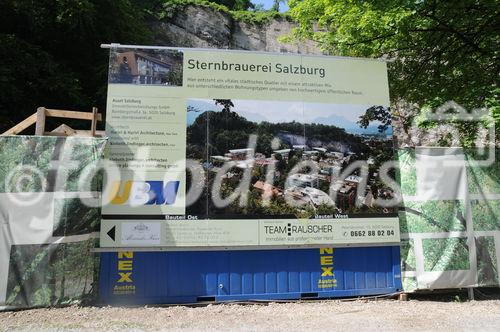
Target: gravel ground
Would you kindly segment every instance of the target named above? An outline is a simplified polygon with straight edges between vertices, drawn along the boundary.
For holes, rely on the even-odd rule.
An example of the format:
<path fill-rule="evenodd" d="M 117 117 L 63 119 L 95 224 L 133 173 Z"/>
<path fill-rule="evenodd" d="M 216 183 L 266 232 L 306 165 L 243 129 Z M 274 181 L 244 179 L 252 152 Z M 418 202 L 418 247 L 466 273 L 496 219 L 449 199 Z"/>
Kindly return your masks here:
<path fill-rule="evenodd" d="M 401 302 L 393 300 L 365 301 L 367 300 L 344 302 L 331 300 L 309 302 L 257 304 L 242 305 L 238 304 L 223 304 L 194 307 L 175 306 L 167 307 L 72 307 L 52 309 L 40 309 L 0 313 L 0 331 L 24 330 L 37 331 L 59 331 L 63 330 L 80 331 L 132 331 L 185 330 L 193 331 L 222 330 L 228 331 L 241 330 L 246 331 L 267 330 L 290 331 L 322 330 L 391 331 L 409 329 L 420 331 L 424 330 L 463 331 L 467 330 L 498 331 L 500 327 L 500 301 L 443 302 L 427 301 L 413 301 Z"/>

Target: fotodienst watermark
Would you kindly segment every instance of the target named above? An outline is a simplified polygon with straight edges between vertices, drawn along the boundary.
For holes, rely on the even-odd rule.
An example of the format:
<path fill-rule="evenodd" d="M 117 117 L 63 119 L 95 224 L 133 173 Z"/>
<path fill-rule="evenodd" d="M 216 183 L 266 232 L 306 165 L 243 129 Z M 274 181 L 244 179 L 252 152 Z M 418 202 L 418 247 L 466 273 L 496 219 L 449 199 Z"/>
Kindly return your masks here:
<path fill-rule="evenodd" d="M 378 213 L 385 213 L 399 206 L 403 198 L 400 186 L 395 178 L 399 166 L 395 157 L 382 159 L 374 154 L 357 154 L 345 149 L 339 150 L 318 146 L 297 145 L 286 149 L 279 149 L 281 142 L 279 137 L 274 137 L 270 142 L 270 156 L 257 151 L 259 135 L 249 135 L 247 147 L 231 151 L 225 156 L 208 156 L 204 160 L 186 159 L 170 161 L 167 167 L 155 158 L 150 147 L 138 147 L 129 160 L 147 161 L 147 167 L 132 168 L 120 161 L 108 159 L 96 160 L 84 166 L 74 157 L 74 140 L 66 140 L 60 150 L 59 159 L 51 161 L 47 172 L 33 165 L 19 165 L 10 171 L 5 178 L 5 192 L 10 203 L 20 207 L 36 206 L 47 192 L 74 191 L 84 205 L 97 208 L 108 205 L 123 204 L 133 207 L 162 204 L 171 205 L 180 199 L 187 208 L 197 204 L 200 199 L 207 200 L 214 209 L 223 209 L 233 205 L 251 212 L 249 205 L 258 205 L 259 209 L 270 208 L 275 200 L 298 211 L 308 210 L 320 213 Z M 475 109 L 469 112 L 455 102 L 450 101 L 433 111 L 427 113 L 426 121 L 432 121 L 435 125 L 425 130 L 420 129 L 421 118 L 413 122 L 411 130 L 427 136 L 427 142 L 437 141 L 440 134 L 445 133 L 453 138 L 449 147 L 442 147 L 444 155 L 456 153 L 459 143 L 458 138 L 460 134 L 455 125 L 460 122 L 475 123 L 487 136 L 486 143 L 478 141 L 475 155 L 481 158 L 468 158 L 466 162 L 475 167 L 487 167 L 495 163 L 495 124 L 487 109 Z M 443 159 L 436 167 L 461 167 L 464 163 L 463 157 Z M 162 179 L 150 180 L 150 169 L 165 169 Z M 380 139 L 376 144 L 393 144 L 385 139 L 374 137 L 361 137 L 368 142 Z M 78 188 L 67 188 L 70 176 Z M 26 187 L 27 183 L 36 183 L 36 191 Z M 95 178 L 102 179 L 101 186 L 95 187 Z M 78 180 L 74 181 L 74 174 L 78 174 Z M 436 148 L 429 146 L 418 149 Z M 178 170 L 172 173 L 169 169 Z"/>

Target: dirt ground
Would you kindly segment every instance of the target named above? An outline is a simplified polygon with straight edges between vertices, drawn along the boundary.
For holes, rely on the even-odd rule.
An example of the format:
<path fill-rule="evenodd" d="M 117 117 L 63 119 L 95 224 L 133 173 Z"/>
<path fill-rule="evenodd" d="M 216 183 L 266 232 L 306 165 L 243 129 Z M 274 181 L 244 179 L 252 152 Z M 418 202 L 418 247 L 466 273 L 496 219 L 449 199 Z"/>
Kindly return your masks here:
<path fill-rule="evenodd" d="M 196 307 L 175 306 L 165 307 L 72 307 L 52 309 L 40 309 L 10 312 L 0 312 L 0 331 L 24 330 L 39 331 L 60 331 L 64 330 L 79 331 L 145 331 L 174 330 L 205 331 L 209 330 L 240 331 L 274 330 L 279 331 L 333 330 L 342 331 L 346 330 L 353 331 L 397 331 L 407 329 L 420 331 L 424 330 L 463 331 L 467 330 L 498 331 L 500 327 L 500 300 L 459 302 L 415 301 L 400 302 L 395 300 L 386 300 L 372 301 L 362 300 L 345 302 L 330 300 L 291 303 L 247 304 L 218 304 Z"/>

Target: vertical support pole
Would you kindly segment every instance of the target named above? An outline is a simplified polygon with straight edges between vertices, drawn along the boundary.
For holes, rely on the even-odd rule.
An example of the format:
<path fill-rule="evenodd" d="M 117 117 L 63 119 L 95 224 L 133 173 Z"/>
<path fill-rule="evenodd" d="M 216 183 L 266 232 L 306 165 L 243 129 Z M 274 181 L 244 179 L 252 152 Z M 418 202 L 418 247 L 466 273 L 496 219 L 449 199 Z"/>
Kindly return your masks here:
<path fill-rule="evenodd" d="M 45 129 L 46 111 L 45 107 L 40 107 L 38 108 L 37 109 L 36 126 L 35 131 L 35 135 L 40 135 L 40 136 L 44 135 Z"/>
<path fill-rule="evenodd" d="M 10 221 L 2 216 L 0 219 L 0 310 L 6 306 L 6 300 L 8 284 L 9 266 L 12 237 L 10 230 Z M 7 211 L 5 206 L 1 206 L 2 205 L 0 202 L 0 210 Z M 5 217 L 9 218 L 6 214 Z"/>
<path fill-rule="evenodd" d="M 95 137 L 96 128 L 97 124 L 97 118 L 98 110 L 96 107 L 92 107 L 92 117 L 90 133 L 92 137 Z"/>
<path fill-rule="evenodd" d="M 473 287 L 469 287 L 468 289 L 467 287 L 468 293 L 468 298 L 470 301 L 474 301 L 474 289 Z"/>

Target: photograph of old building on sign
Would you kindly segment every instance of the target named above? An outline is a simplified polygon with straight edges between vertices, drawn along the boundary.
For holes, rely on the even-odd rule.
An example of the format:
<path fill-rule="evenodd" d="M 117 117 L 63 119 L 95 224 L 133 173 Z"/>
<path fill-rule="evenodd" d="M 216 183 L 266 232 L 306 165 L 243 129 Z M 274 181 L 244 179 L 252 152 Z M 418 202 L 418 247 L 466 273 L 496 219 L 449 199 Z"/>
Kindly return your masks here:
<path fill-rule="evenodd" d="M 111 83 L 149 85 L 182 86 L 183 53 L 179 51 L 173 50 L 127 49 L 113 50 L 110 55 L 109 82 Z"/>

